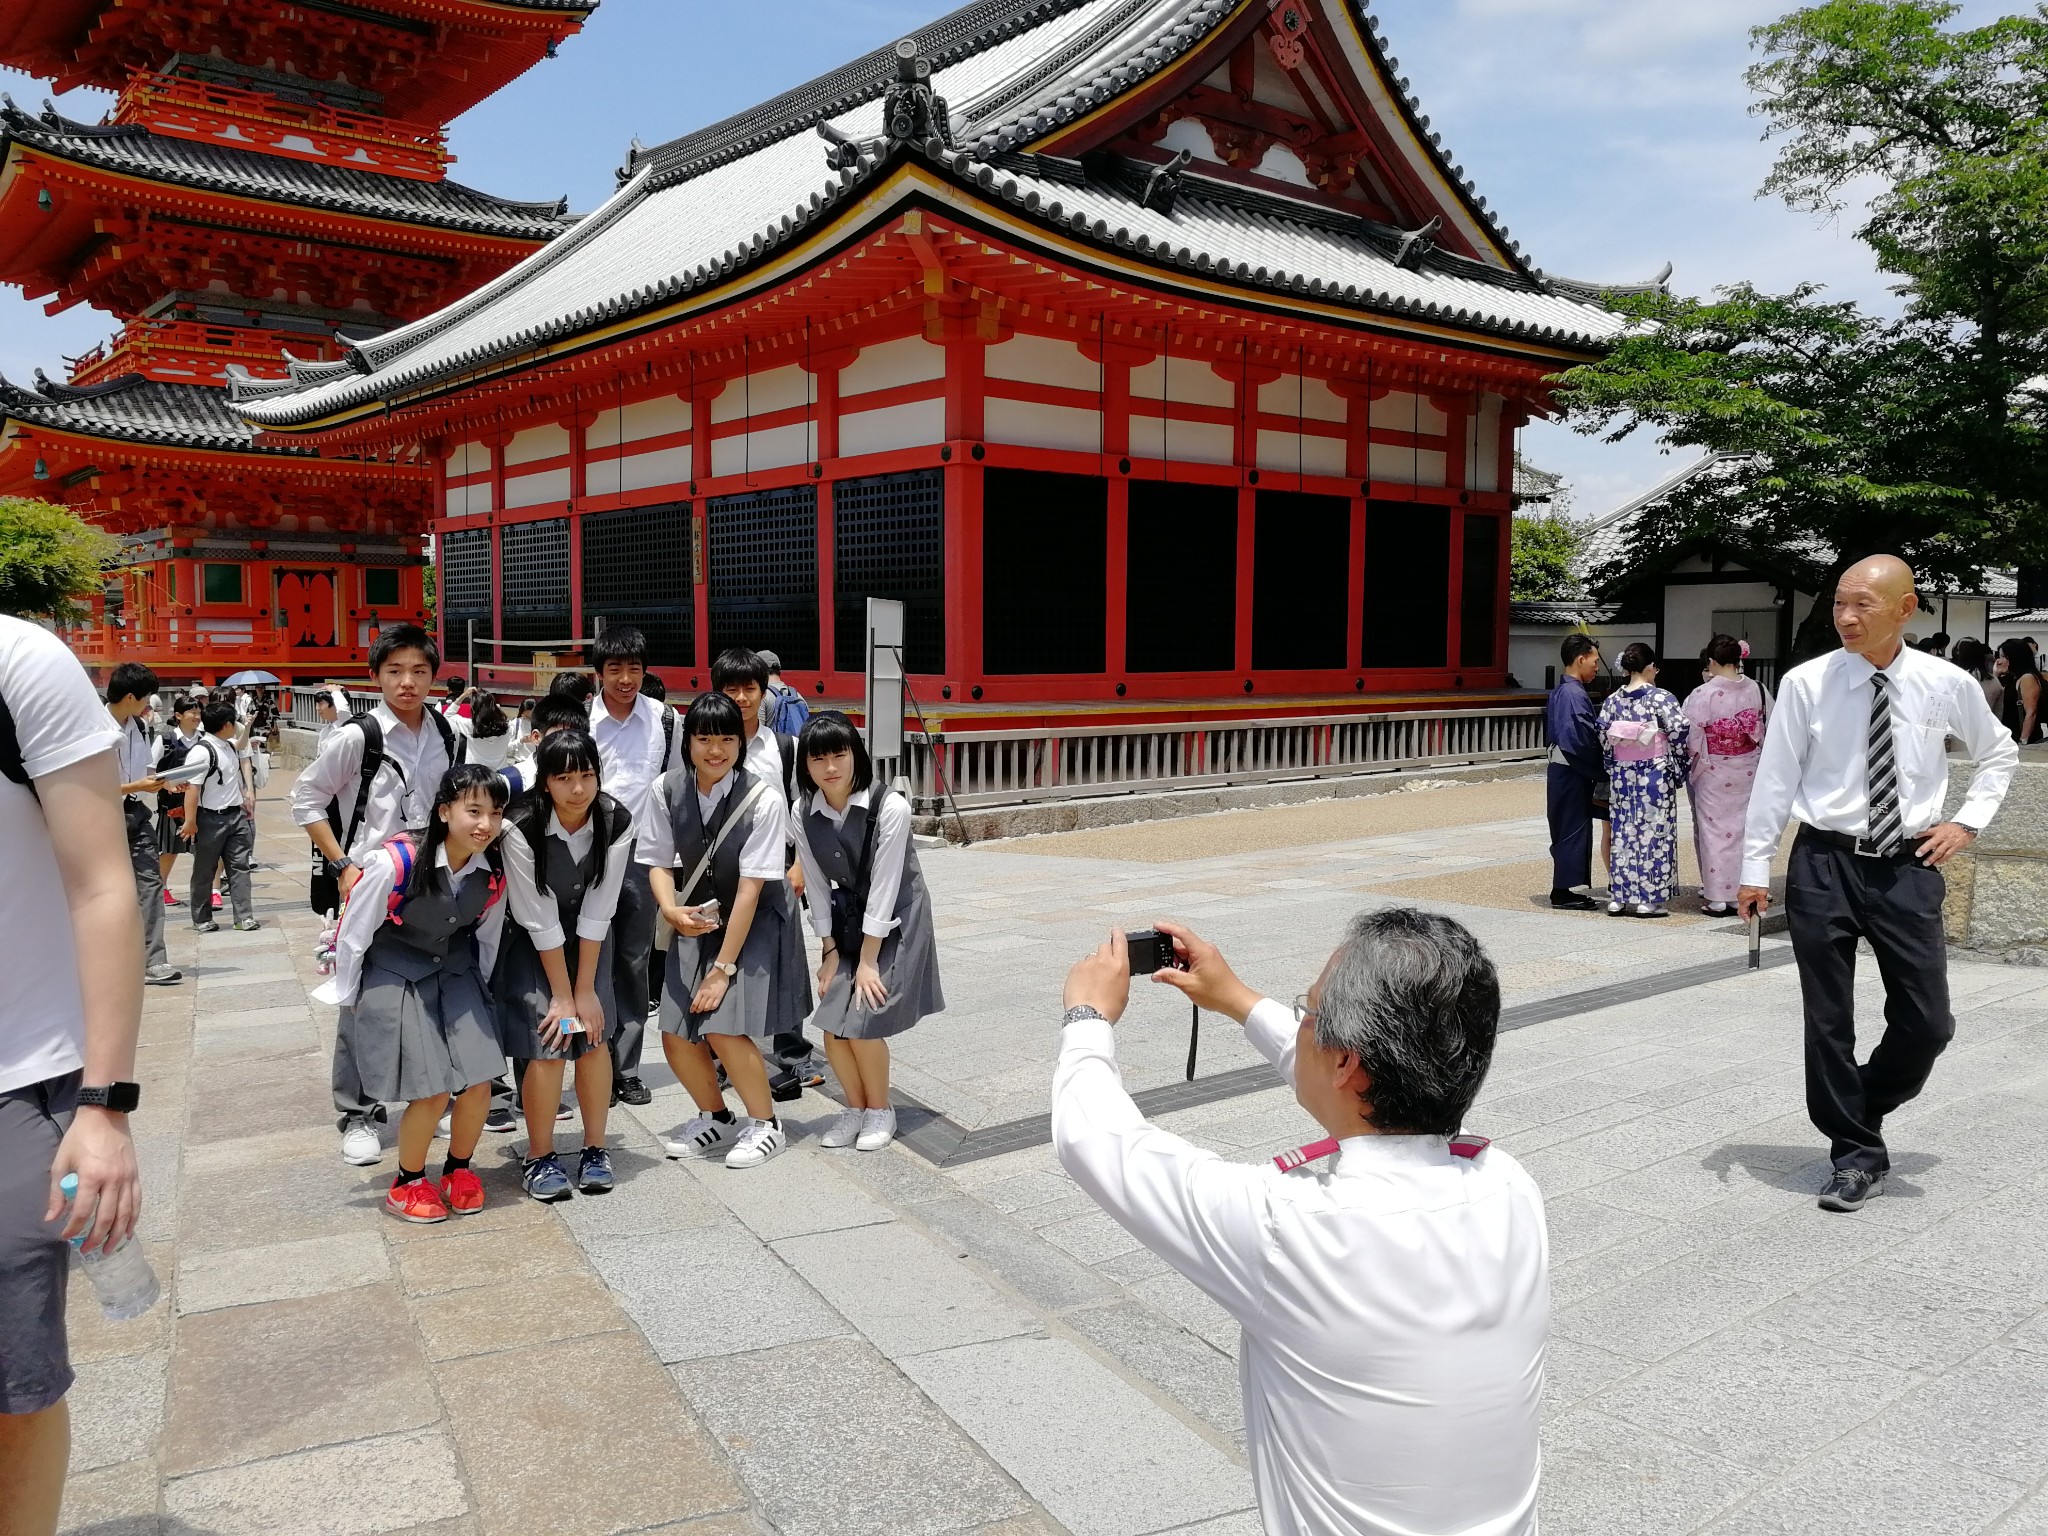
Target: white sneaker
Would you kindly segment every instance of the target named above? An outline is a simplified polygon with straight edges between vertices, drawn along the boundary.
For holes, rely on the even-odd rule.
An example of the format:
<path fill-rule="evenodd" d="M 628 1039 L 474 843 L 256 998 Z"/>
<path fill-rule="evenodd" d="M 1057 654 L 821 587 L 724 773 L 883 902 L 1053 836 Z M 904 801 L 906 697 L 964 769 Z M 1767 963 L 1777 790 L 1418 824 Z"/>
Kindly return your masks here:
<path fill-rule="evenodd" d="M 847 1109 L 837 1116 L 820 1138 L 819 1144 L 826 1148 L 843 1148 L 853 1146 L 864 1128 L 866 1111 L 859 1109 Z"/>
<path fill-rule="evenodd" d="M 358 1166 L 371 1166 L 381 1160 L 382 1150 L 381 1140 L 373 1125 L 366 1119 L 352 1116 L 342 1134 L 341 1155 L 344 1162 Z"/>
<path fill-rule="evenodd" d="M 708 1113 L 701 1113 L 673 1131 L 657 1137 L 665 1153 L 670 1159 L 702 1159 L 710 1157 L 721 1148 L 729 1146 L 740 1136 L 737 1121 L 720 1121 Z"/>
<path fill-rule="evenodd" d="M 896 1131 L 896 1117 L 893 1108 L 871 1109 L 864 1112 L 864 1124 L 854 1144 L 858 1151 L 877 1151 L 887 1147 L 893 1141 Z"/>
<path fill-rule="evenodd" d="M 451 1135 L 452 1115 L 452 1108 L 442 1115 L 437 1123 L 435 1134 L 437 1138 L 445 1139 Z"/>
<path fill-rule="evenodd" d="M 742 1169 L 757 1167 L 783 1151 L 787 1145 L 787 1135 L 774 1121 L 752 1120 L 724 1160 L 727 1168 Z"/>

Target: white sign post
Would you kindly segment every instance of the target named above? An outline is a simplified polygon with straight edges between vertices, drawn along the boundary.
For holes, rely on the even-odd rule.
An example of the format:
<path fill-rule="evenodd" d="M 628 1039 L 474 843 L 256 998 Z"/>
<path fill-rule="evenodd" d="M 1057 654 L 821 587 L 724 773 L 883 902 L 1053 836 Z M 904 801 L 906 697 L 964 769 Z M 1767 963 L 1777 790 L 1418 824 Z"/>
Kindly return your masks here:
<path fill-rule="evenodd" d="M 876 764 L 877 781 L 886 783 L 894 780 L 904 753 L 903 713 L 904 685 L 900 656 L 904 635 L 904 604 L 898 601 L 870 597 L 866 603 L 867 651 L 864 706 L 868 749 Z"/>

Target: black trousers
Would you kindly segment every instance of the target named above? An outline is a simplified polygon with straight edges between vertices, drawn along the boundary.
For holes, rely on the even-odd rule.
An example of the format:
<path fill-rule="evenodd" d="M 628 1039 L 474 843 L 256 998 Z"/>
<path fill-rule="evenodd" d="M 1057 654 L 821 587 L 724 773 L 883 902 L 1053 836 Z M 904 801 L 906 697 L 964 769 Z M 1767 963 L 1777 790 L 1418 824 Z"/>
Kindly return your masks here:
<path fill-rule="evenodd" d="M 622 881 L 612 927 L 614 993 L 620 1013 L 619 1027 L 610 1043 L 615 1076 L 637 1076 L 641 1065 L 647 1009 L 653 995 L 651 969 L 657 912 L 649 884 L 649 868 L 636 862 L 628 866 Z"/>
<path fill-rule="evenodd" d="M 193 861 L 189 891 L 190 916 L 195 926 L 211 921 L 211 895 L 216 869 L 225 863 L 230 903 L 236 922 L 252 917 L 252 873 L 255 839 L 253 822 L 240 805 L 228 809 L 212 810 L 202 807 L 198 811 L 198 824 L 192 844 Z"/>
<path fill-rule="evenodd" d="M 1591 885 L 1592 842 L 1593 784 L 1567 764 L 1551 763 L 1547 769 L 1547 812 L 1553 865 L 1552 890 L 1564 890 Z"/>
<path fill-rule="evenodd" d="M 1785 901 L 1804 1002 L 1808 1115 L 1830 1142 L 1834 1166 L 1883 1173 L 1890 1164 L 1880 1128 L 1885 1116 L 1917 1095 L 1955 1032 L 1946 977 L 1946 946 L 1940 918 L 1946 877 L 1920 862 L 1910 849 L 1885 858 L 1867 858 L 1803 832 L 1793 844 Z M 1885 1032 L 1866 1063 L 1857 1064 L 1853 999 L 1857 939 L 1870 941 L 1885 991 Z"/>

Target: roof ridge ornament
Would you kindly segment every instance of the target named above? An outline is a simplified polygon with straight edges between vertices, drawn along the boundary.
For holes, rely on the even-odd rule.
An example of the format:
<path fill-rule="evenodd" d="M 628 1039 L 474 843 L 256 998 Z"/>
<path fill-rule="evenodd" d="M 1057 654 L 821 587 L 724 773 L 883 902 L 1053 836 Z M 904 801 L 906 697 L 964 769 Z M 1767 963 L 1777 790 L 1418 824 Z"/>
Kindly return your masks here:
<path fill-rule="evenodd" d="M 863 143 L 851 137 L 825 119 L 816 124 L 815 132 L 828 144 L 827 161 L 829 169 L 843 173 L 858 171 L 863 163 Z"/>
<path fill-rule="evenodd" d="M 1424 258 L 1436 248 L 1436 237 L 1443 225 L 1443 217 L 1439 213 L 1418 229 L 1403 233 L 1400 237 L 1394 257 L 1394 264 L 1398 267 L 1417 270 Z"/>
<path fill-rule="evenodd" d="M 1141 205 L 1170 216 L 1180 191 L 1182 176 L 1193 158 L 1192 151 L 1183 147 L 1169 162 L 1154 167 L 1147 176 L 1139 198 Z"/>
<path fill-rule="evenodd" d="M 889 85 L 884 98 L 883 120 L 890 145 L 904 142 L 933 143 L 948 149 L 953 148 L 949 109 L 943 97 L 936 95 L 931 86 L 932 64 L 923 54 L 916 38 L 907 36 L 893 46 L 897 64 L 896 78 Z"/>

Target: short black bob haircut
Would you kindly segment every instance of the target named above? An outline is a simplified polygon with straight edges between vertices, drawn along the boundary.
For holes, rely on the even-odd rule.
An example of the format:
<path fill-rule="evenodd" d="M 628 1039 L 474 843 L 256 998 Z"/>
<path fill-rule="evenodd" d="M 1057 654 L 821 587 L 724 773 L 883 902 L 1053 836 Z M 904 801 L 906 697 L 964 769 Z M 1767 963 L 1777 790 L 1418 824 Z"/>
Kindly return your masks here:
<path fill-rule="evenodd" d="M 811 758 L 850 750 L 854 758 L 853 793 L 867 790 L 874 782 L 873 761 L 864 740 L 845 714 L 838 711 L 821 711 L 808 718 L 800 733 L 795 767 L 799 790 L 805 793 L 819 793 L 808 766 Z"/>
<path fill-rule="evenodd" d="M 607 625 L 594 643 L 591 652 L 593 666 L 600 674 L 606 664 L 612 662 L 646 664 L 647 644 L 642 631 L 631 625 Z"/>
<path fill-rule="evenodd" d="M 768 670 L 758 653 L 744 647 L 735 647 L 720 653 L 714 660 L 711 667 L 711 682 L 714 690 L 722 691 L 726 688 L 749 682 L 765 690 L 768 682 Z"/>
<path fill-rule="evenodd" d="M 225 727 L 235 723 L 237 719 L 237 712 L 233 703 L 226 700 L 210 699 L 202 707 L 201 723 L 203 732 L 209 736 L 216 735 Z"/>
<path fill-rule="evenodd" d="M 158 677 L 148 666 L 134 662 L 123 662 L 114 669 L 109 679 L 106 695 L 107 704 L 112 705 L 130 697 L 146 699 L 158 691 Z"/>
<path fill-rule="evenodd" d="M 547 697 L 562 696 L 587 706 L 598 690 L 592 675 L 584 672 L 565 672 L 557 675 L 549 687 Z"/>
<path fill-rule="evenodd" d="M 417 624 L 401 623 L 382 628 L 373 643 L 369 655 L 369 669 L 373 677 L 394 653 L 407 649 L 418 649 L 425 656 L 431 673 L 437 674 L 441 663 L 438 645 L 430 634 Z"/>
<path fill-rule="evenodd" d="M 695 737 L 722 737 L 744 738 L 744 722 L 739 708 L 729 697 L 719 692 L 708 692 L 698 696 L 691 704 L 684 718 L 685 735 Z"/>
<path fill-rule="evenodd" d="M 537 783 L 544 790 L 549 777 L 585 771 L 601 774 L 600 754 L 594 738 L 579 724 L 564 727 L 546 736 L 536 749 L 534 758 Z"/>

